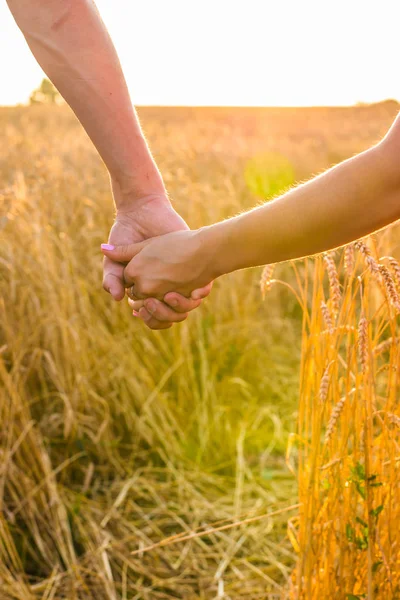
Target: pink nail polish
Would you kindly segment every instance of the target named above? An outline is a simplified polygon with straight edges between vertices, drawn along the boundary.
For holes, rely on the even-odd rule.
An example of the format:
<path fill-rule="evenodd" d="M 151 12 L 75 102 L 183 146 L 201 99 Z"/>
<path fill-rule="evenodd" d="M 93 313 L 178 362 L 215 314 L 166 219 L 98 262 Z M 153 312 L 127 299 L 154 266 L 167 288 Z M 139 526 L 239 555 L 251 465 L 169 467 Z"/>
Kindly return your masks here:
<path fill-rule="evenodd" d="M 111 244 L 101 244 L 101 249 L 106 250 L 114 250 L 115 248 L 115 246 Z"/>
<path fill-rule="evenodd" d="M 132 313 L 134 317 L 139 317 L 139 313 L 137 311 L 133 310 Z"/>

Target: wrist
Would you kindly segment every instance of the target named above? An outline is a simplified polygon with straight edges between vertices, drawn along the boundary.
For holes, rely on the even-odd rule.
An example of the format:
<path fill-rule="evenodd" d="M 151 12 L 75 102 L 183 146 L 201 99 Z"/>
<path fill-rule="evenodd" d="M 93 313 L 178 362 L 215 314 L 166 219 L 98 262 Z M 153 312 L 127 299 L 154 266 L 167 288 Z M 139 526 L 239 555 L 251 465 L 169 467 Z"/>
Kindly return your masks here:
<path fill-rule="evenodd" d="M 128 176 L 118 177 L 110 175 L 112 191 L 116 208 L 119 211 L 129 210 L 156 198 L 164 199 L 169 204 L 168 196 L 160 174 L 157 172 L 156 176 L 149 177 L 145 182 L 139 180 L 134 176 Z"/>
<path fill-rule="evenodd" d="M 197 235 L 199 236 L 200 244 L 199 260 L 203 263 L 210 281 L 230 272 L 235 269 L 231 263 L 229 253 L 229 230 L 228 221 L 217 223 L 213 225 L 204 227 L 198 230 Z"/>

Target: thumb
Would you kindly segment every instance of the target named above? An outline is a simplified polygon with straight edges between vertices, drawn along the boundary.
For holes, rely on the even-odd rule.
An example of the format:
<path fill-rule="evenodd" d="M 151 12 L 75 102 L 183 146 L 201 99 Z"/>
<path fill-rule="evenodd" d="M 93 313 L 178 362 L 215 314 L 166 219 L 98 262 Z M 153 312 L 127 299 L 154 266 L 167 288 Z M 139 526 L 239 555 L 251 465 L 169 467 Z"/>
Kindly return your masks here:
<path fill-rule="evenodd" d="M 125 297 L 124 274 L 124 265 L 111 261 L 109 258 L 105 257 L 103 267 L 103 288 L 110 293 L 114 300 L 121 301 Z"/>
<path fill-rule="evenodd" d="M 146 242 L 142 242 L 140 243 L 124 245 L 101 244 L 101 249 L 104 255 L 112 260 L 112 261 L 122 263 L 127 263 L 139 253 L 143 248 L 146 244 Z"/>

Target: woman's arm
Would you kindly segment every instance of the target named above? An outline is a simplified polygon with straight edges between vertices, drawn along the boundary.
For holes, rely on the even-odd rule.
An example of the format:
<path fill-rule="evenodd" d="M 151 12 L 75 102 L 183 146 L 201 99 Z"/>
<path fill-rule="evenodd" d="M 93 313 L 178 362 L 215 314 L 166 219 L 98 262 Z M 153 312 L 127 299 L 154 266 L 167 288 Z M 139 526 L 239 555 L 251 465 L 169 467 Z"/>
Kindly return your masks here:
<path fill-rule="evenodd" d="M 400 156 L 388 138 L 376 146 L 336 166 L 319 176 L 258 208 L 216 225 L 206 234 L 209 239 L 213 238 L 219 250 L 215 258 L 217 274 L 221 274 L 245 267 L 279 262 L 307 256 L 338 247 L 382 228 L 400 218 Z"/>
<path fill-rule="evenodd" d="M 388 135 L 380 144 L 334 167 L 323 174 L 252 211 L 196 231 L 170 234 L 142 244 L 120 247 L 110 251 L 102 250 L 106 255 L 127 263 L 131 260 L 125 269 L 125 279 L 128 284 L 135 283 L 135 296 L 162 296 L 166 291 L 175 290 L 187 295 L 208 280 L 238 269 L 299 258 L 335 248 L 382 228 L 400 218 L 400 170 L 398 166 L 400 127 L 398 119 Z M 134 309 L 141 307 L 140 303 L 133 304 Z"/>

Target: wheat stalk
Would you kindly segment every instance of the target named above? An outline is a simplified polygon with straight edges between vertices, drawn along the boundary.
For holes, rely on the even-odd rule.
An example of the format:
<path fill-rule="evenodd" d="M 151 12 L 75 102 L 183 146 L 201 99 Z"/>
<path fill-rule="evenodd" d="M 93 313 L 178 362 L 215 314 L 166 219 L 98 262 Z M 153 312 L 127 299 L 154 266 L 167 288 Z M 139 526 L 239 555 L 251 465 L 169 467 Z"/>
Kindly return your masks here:
<path fill-rule="evenodd" d="M 321 379 L 319 390 L 319 398 L 321 403 L 324 403 L 327 397 L 329 389 L 330 377 L 330 368 L 334 361 L 331 361 L 327 366 Z"/>
<path fill-rule="evenodd" d="M 344 252 L 344 266 L 346 273 L 350 276 L 352 275 L 354 271 L 355 259 L 355 253 L 354 244 L 349 244 L 345 247 Z"/>
<path fill-rule="evenodd" d="M 372 255 L 371 251 L 368 247 L 363 241 L 360 240 L 354 243 L 354 247 L 359 250 L 363 257 L 369 269 L 376 275 L 379 271 L 379 264 Z"/>
<path fill-rule="evenodd" d="M 327 428 L 325 438 L 325 444 L 328 443 L 336 425 L 338 419 L 343 409 L 346 400 L 346 396 L 343 396 L 335 406 L 332 411 L 330 419 Z"/>
<path fill-rule="evenodd" d="M 327 268 L 330 290 L 330 295 L 334 314 L 338 314 L 341 297 L 340 287 L 338 275 L 334 261 L 330 254 L 324 253 L 323 256 L 324 261 Z"/>
<path fill-rule="evenodd" d="M 385 286 L 387 292 L 391 303 L 398 313 L 400 313 L 400 297 L 396 289 L 394 281 L 390 274 L 389 270 L 383 265 L 378 265 L 378 269 Z"/>
<path fill-rule="evenodd" d="M 322 301 L 321 304 L 321 309 L 325 323 L 327 327 L 330 334 L 333 334 L 334 330 L 334 326 L 332 318 L 328 307 L 324 301 Z"/>
<path fill-rule="evenodd" d="M 384 352 L 400 341 L 400 340 L 399 336 L 395 338 L 391 337 L 379 344 L 373 349 L 373 353 L 377 355 L 383 352 Z"/>
<path fill-rule="evenodd" d="M 264 299 L 267 292 L 270 288 L 273 281 L 272 278 L 273 273 L 275 266 L 275 264 L 270 264 L 265 266 L 262 272 L 261 278 L 260 281 L 260 287 L 263 300 Z"/>
<path fill-rule="evenodd" d="M 355 387 L 349 392 L 348 396 L 344 396 L 337 402 L 332 411 L 331 416 L 329 420 L 325 436 L 325 444 L 327 444 L 333 433 L 338 420 L 345 404 L 347 397 L 355 393 L 356 389 Z"/>
<path fill-rule="evenodd" d="M 368 359 L 368 323 L 363 313 L 362 314 L 359 322 L 358 331 L 358 350 L 361 367 L 362 372 L 365 372 Z"/>
<path fill-rule="evenodd" d="M 389 257 L 389 263 L 394 273 L 396 284 L 399 289 L 400 289 L 400 265 L 398 261 L 392 257 Z"/>

